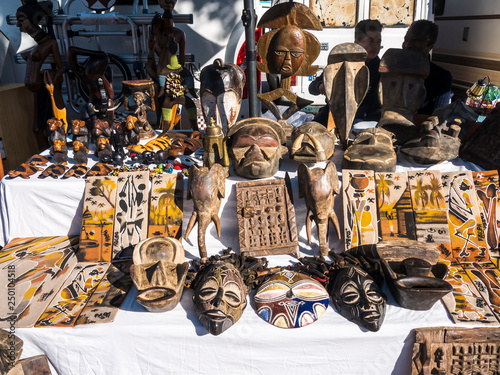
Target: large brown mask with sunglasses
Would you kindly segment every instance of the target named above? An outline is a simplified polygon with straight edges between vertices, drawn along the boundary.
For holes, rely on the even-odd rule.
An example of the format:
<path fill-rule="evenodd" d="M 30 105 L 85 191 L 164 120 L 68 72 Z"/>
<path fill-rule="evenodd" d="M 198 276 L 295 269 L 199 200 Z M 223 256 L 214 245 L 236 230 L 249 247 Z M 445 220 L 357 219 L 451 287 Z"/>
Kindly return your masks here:
<path fill-rule="evenodd" d="M 242 314 L 247 304 L 246 298 L 247 292 L 247 288 L 240 273 L 232 264 L 221 261 L 210 265 L 206 268 L 195 282 L 194 293 L 193 299 L 195 312 L 202 325 L 213 335 L 218 335 L 225 331 L 238 321 Z"/>

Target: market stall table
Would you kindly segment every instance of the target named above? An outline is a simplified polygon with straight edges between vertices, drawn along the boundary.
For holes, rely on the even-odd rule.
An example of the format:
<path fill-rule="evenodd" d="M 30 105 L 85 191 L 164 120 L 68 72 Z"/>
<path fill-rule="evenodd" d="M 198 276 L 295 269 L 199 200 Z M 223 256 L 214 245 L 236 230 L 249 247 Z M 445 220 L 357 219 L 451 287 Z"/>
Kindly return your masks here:
<path fill-rule="evenodd" d="M 316 323 L 299 329 L 281 329 L 268 324 L 256 314 L 251 293 L 243 316 L 234 326 L 219 336 L 212 336 L 203 327 L 194 313 L 191 290 L 185 290 L 179 305 L 170 312 L 156 314 L 147 312 L 135 299 L 136 289 L 132 287 L 113 323 L 73 328 L 45 328 L 17 329 L 15 333 L 24 341 L 23 358 L 46 353 L 54 374 L 64 375 L 109 374 L 146 374 L 177 373 L 187 374 L 240 373 L 251 374 L 272 373 L 409 374 L 413 342 L 412 329 L 419 327 L 448 326 L 453 325 L 442 303 L 436 303 L 429 311 L 414 311 L 400 308 L 384 285 L 384 292 L 389 296 L 385 320 L 379 332 L 369 332 L 341 317 L 331 305 Z M 20 237 L 79 234 L 81 221 L 84 180 L 75 179 L 59 180 L 37 178 L 38 174 L 28 180 L 4 178 L 0 183 L 0 196 L 1 222 L 0 244 L 4 245 L 13 238 Z M 238 253 L 239 243 L 236 213 L 235 184 L 243 179 L 233 175 L 226 180 L 226 193 L 220 212 L 222 236 L 218 239 L 214 225 L 210 225 L 206 235 L 208 257 L 230 247 Z M 291 179 L 301 254 L 306 256 L 319 255 L 317 232 L 313 227 L 312 245 L 307 244 L 305 225 L 306 206 L 303 200 L 299 199 L 296 172 L 299 163 L 289 160 L 286 155 L 276 176 L 283 179 L 288 172 Z M 429 167 L 443 171 L 462 170 L 479 170 L 478 166 L 456 159 Z M 186 253 L 186 260 L 199 259 L 196 229 L 183 243 Z M 270 266 L 286 266 L 297 262 L 296 258 L 290 255 L 267 256 Z M 397 171 L 427 168 L 399 156 Z M 339 252 L 344 250 L 344 241 L 337 238 L 332 227 L 330 233 L 330 247 Z M 192 200 L 184 200 L 183 231 L 186 227 L 193 208 Z M 335 200 L 335 210 L 342 226 L 342 199 L 339 194 Z M 333 158 L 339 172 L 342 151 L 338 145 Z M 185 179 L 184 199 L 186 193 L 187 179 Z"/>

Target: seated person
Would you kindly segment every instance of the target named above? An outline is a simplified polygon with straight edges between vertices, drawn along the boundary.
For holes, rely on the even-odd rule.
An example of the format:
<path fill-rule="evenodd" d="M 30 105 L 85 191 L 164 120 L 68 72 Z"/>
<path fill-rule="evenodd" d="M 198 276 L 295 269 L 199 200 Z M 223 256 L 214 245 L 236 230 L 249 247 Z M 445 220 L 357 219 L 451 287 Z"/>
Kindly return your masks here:
<path fill-rule="evenodd" d="M 355 119 L 363 121 L 378 121 L 381 114 L 381 108 L 378 96 L 378 86 L 380 79 L 379 69 L 380 59 L 378 56 L 381 48 L 381 38 L 382 24 L 377 20 L 368 20 L 361 20 L 355 27 L 355 38 L 354 42 L 362 46 L 367 52 L 366 64 L 370 72 L 370 79 L 368 91 L 363 101 L 358 108 Z M 309 85 L 309 93 L 313 95 L 325 95 L 323 83 L 323 74 L 321 74 Z M 314 120 L 321 123 L 326 126 L 328 121 L 328 116 L 329 110 L 327 105 L 320 109 Z"/>
<path fill-rule="evenodd" d="M 452 94 L 452 76 L 449 71 L 437 65 L 431 61 L 430 64 L 430 75 L 425 79 L 426 97 L 424 103 L 417 112 L 419 114 L 431 115 L 435 109 L 440 108 L 449 104 Z M 430 58 L 430 52 L 434 46 L 438 36 L 438 27 L 434 22 L 427 20 L 419 20 L 412 23 L 405 36 L 402 46 L 403 49 L 413 48 L 421 51 Z"/>

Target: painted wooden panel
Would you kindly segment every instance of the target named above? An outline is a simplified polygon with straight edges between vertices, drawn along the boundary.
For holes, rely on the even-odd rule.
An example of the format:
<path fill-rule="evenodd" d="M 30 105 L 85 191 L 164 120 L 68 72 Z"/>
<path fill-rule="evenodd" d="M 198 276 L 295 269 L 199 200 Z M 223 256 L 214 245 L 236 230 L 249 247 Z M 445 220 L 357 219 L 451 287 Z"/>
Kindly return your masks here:
<path fill-rule="evenodd" d="M 377 209 L 374 171 L 369 171 L 344 169 L 342 172 L 342 186 L 345 238 L 345 242 L 346 250 L 366 245 L 376 244 L 378 240 Z"/>
<path fill-rule="evenodd" d="M 78 243 L 78 237 L 49 237 L 18 239 L 9 242 L 0 253 L 0 299 L 5 302 L 0 304 L 0 328 L 10 328 L 10 320 L 17 320 L 14 326 L 22 328 L 33 326 L 73 269 L 77 262 L 73 246 Z"/>
<path fill-rule="evenodd" d="M 448 225 L 446 205 L 441 183 L 441 175 L 439 171 L 408 171 L 408 177 L 415 218 L 416 234 L 417 240 L 429 243 L 435 243 L 437 247 L 440 251 L 443 259 L 453 259 Z"/>
<path fill-rule="evenodd" d="M 371 0 L 370 11 L 370 19 L 378 19 L 383 24 L 389 26 L 398 26 L 409 25 L 413 22 L 414 14 L 414 6 L 415 8 L 414 0 Z"/>
<path fill-rule="evenodd" d="M 474 284 L 469 277 L 467 273 L 458 262 L 447 260 L 442 261 L 448 266 L 449 272 L 445 279 L 448 282 L 453 286 L 453 292 L 448 294 L 443 298 L 443 302 L 449 313 L 452 320 L 456 323 L 465 323 L 475 325 L 479 323 L 483 323 L 487 325 L 498 324 L 498 321 L 492 311 L 487 302 L 479 292 Z"/>
<path fill-rule="evenodd" d="M 73 270 L 60 289 L 55 295 L 47 308 L 36 322 L 35 327 L 72 327 L 94 291 L 105 274 L 110 264 L 101 262 L 102 263 L 78 263 Z"/>
<path fill-rule="evenodd" d="M 76 325 L 85 324 L 109 323 L 113 321 L 121 305 L 133 283 L 130 274 L 130 267 L 133 263 L 131 260 L 112 263 L 108 269 L 105 275 L 95 290 L 76 321 Z"/>
<path fill-rule="evenodd" d="M 82 224 L 80 238 L 80 247 L 77 255 L 79 262 L 88 262 L 111 261 L 112 253 L 112 240 L 115 209 L 117 178 L 116 176 L 107 176 L 103 177 L 88 177 L 86 181 L 83 207 Z"/>
<path fill-rule="evenodd" d="M 149 214 L 149 224 L 148 237 L 159 236 L 167 236 L 180 240 L 182 235 L 183 205 L 183 178 L 181 174 L 157 174 L 152 177 L 151 200 Z"/>
<path fill-rule="evenodd" d="M 441 172 L 441 182 L 447 207 L 448 221 L 453 257 L 460 262 L 469 261 L 489 261 L 486 255 L 486 243 L 484 235 L 484 228 L 481 219 L 471 171 L 460 171 L 456 172 Z"/>
<path fill-rule="evenodd" d="M 499 249 L 500 237 L 500 194 L 498 193 L 499 187 L 499 176 L 497 170 L 487 171 L 473 172 L 473 177 L 480 209 L 480 214 L 484 229 L 488 254 L 489 258 L 498 266 L 500 261 L 500 253 Z"/>
<path fill-rule="evenodd" d="M 117 180 L 114 228 L 113 239 L 113 259 L 124 249 L 131 249 L 142 240 L 147 238 L 148 228 L 148 209 L 150 182 L 149 179 L 149 171 L 140 171 L 136 172 L 131 172 L 119 173 Z"/>
<path fill-rule="evenodd" d="M 381 173 L 375 172 L 376 183 L 377 203 L 379 222 L 379 239 L 384 240 L 399 239 L 403 238 L 416 240 L 415 224 L 407 174 L 405 172 L 391 173 Z"/>
<path fill-rule="evenodd" d="M 355 26 L 356 22 L 357 0 L 310 0 L 310 9 L 318 16 L 323 27 L 338 27 Z"/>
<path fill-rule="evenodd" d="M 484 263 L 477 263 L 473 262 L 473 263 L 462 264 L 470 279 L 474 284 L 479 292 L 490 307 L 495 316 L 500 320 L 500 272 L 496 266 L 492 262 Z"/>

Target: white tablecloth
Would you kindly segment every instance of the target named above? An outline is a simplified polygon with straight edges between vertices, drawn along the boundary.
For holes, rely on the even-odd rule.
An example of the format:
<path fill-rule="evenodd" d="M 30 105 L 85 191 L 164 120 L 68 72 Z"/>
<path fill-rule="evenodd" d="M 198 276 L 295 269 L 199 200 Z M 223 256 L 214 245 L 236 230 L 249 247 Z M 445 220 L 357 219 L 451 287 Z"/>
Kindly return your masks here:
<path fill-rule="evenodd" d="M 23 358 L 45 353 L 49 359 L 54 375 L 155 374 L 329 374 L 365 375 L 382 374 L 409 375 L 413 340 L 412 329 L 419 327 L 453 325 L 441 303 L 436 303 L 430 311 L 411 311 L 399 307 L 387 289 L 383 288 L 389 298 L 385 320 L 379 332 L 368 332 L 341 317 L 331 305 L 322 317 L 314 324 L 298 329 L 280 329 L 265 322 L 256 314 L 251 293 L 249 303 L 240 320 L 231 328 L 219 336 L 210 336 L 197 319 L 192 306 L 192 290 L 185 290 L 180 303 L 173 311 L 156 314 L 147 312 L 135 300 L 136 290 L 132 287 L 113 323 L 73 328 L 45 328 L 17 329 L 16 333 L 24 342 Z M 79 234 L 84 186 L 84 180 L 72 179 L 65 180 L 37 179 L 37 175 L 28 180 L 4 178 L 0 183 L 0 200 L 1 220 L 0 245 L 15 237 Z M 219 239 L 212 223 L 207 232 L 208 256 L 231 246 L 237 252 L 239 247 L 236 212 L 235 183 L 244 179 L 232 176 L 226 180 L 226 196 L 220 211 L 222 235 Z M 301 255 L 311 256 L 319 253 L 316 229 L 313 225 L 312 245 L 307 244 L 305 229 L 306 208 L 303 200 L 298 198 L 296 171 L 298 164 L 285 157 L 277 177 L 284 177 L 287 170 L 291 176 Z M 457 159 L 434 166 L 416 165 L 402 157 L 398 161 L 397 172 L 411 169 L 478 170 L 477 166 Z M 197 231 L 193 230 L 187 241 L 183 240 L 187 260 L 198 258 Z M 287 255 L 267 256 L 271 265 L 288 265 L 297 261 L 294 257 Z M 339 252 L 344 249 L 343 239 L 339 239 L 330 225 L 330 247 Z M 184 231 L 192 211 L 192 201 L 184 200 Z M 343 229 L 341 195 L 336 197 L 336 211 Z M 337 147 L 333 160 L 340 172 L 341 149 Z"/>

